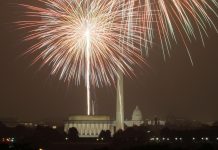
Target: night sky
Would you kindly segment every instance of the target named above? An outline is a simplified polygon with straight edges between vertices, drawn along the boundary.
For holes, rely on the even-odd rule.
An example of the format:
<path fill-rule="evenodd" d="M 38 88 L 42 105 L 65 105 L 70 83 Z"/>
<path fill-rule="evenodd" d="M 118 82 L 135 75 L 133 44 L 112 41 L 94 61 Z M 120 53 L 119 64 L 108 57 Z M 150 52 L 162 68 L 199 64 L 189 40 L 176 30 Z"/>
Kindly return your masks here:
<path fill-rule="evenodd" d="M 218 120 L 218 42 L 218 35 L 213 31 L 208 29 L 209 37 L 205 39 L 205 47 L 202 46 L 201 41 L 194 41 L 189 46 L 194 63 L 194 67 L 190 64 L 189 58 L 184 47 L 179 44 L 173 46 L 171 56 L 164 61 L 159 48 L 151 49 L 150 57 L 146 59 L 150 67 L 144 65 L 143 71 L 139 71 L 134 79 L 125 78 L 124 92 L 125 94 L 125 118 L 130 118 L 134 108 L 137 104 L 142 112 L 144 118 L 154 118 L 154 116 L 164 119 L 169 115 L 190 119 L 194 119 L 202 121 L 209 121 Z M 77 87 L 72 84 L 70 87 L 55 77 L 49 75 L 49 67 L 43 69 L 39 71 L 38 69 L 39 65 L 29 66 L 34 56 L 20 56 L 31 44 L 31 42 L 25 43 L 21 41 L 26 32 L 17 29 L 13 22 L 19 20 L 22 9 L 13 4 L 24 2 L 24 0 L 0 0 L 0 63 L 1 67 L 0 80 L 0 118 L 11 117 L 29 121 L 35 120 L 64 120 L 71 114 L 86 114 L 86 93 L 83 85 Z M 115 116 L 115 100 L 116 95 L 114 87 L 108 87 L 104 88 L 96 89 L 94 93 L 92 90 L 92 97 L 97 101 L 97 114 L 102 114 L 111 115 L 113 119 Z M 218 25 L 218 19 L 215 23 Z"/>

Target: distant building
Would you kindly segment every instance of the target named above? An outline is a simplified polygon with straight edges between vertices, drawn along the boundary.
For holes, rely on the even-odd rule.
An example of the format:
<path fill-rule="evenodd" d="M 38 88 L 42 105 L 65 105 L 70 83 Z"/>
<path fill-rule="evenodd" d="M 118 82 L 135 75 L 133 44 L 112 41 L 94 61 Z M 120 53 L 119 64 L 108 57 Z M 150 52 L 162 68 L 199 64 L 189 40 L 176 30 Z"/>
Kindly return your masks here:
<path fill-rule="evenodd" d="M 108 116 L 92 116 L 80 115 L 76 115 L 74 116 L 70 116 L 68 120 L 65 125 L 64 131 L 65 130 L 66 134 L 67 133 L 69 129 L 73 127 L 77 129 L 79 134 L 79 137 L 98 137 L 101 131 L 104 130 L 110 130 L 113 135 L 114 131 L 114 122 L 110 120 L 110 117 Z"/>
<path fill-rule="evenodd" d="M 67 134 L 69 130 L 69 129 L 73 127 L 77 129 L 79 134 L 79 137 L 98 137 L 101 131 L 104 130 L 110 130 L 112 135 L 115 133 L 116 129 L 116 121 L 111 120 L 109 116 L 105 116 L 97 115 L 93 116 L 79 115 L 69 116 L 67 123 L 66 121 L 64 130 Z M 149 125 L 153 126 L 157 125 L 159 126 L 163 126 L 165 125 L 165 121 L 159 120 L 157 118 L 153 120 L 143 120 L 143 117 L 141 112 L 138 106 L 137 105 L 132 114 L 132 116 L 131 120 L 125 120 L 124 123 L 126 127 L 138 126 L 143 125 Z"/>
<path fill-rule="evenodd" d="M 149 120 L 147 121 L 147 125 L 154 126 L 165 126 L 166 122 L 165 120 L 159 120 L 156 116 L 154 120 Z"/>
<path fill-rule="evenodd" d="M 133 119 L 124 121 L 124 124 L 128 127 L 136 126 L 140 126 L 140 125 L 144 124 L 143 117 L 141 112 L 138 106 L 137 105 L 132 114 L 132 118 Z"/>
<path fill-rule="evenodd" d="M 48 126 L 48 125 L 40 123 L 34 122 L 32 122 L 22 121 L 15 118 L 0 118 L 0 122 L 2 122 L 6 127 L 10 127 L 12 128 L 18 126 L 23 126 L 29 128 L 33 128 L 39 126 L 37 125 L 44 126 Z"/>
<path fill-rule="evenodd" d="M 10 127 L 16 127 L 18 124 L 18 122 L 16 118 L 0 118 L 0 122 L 2 122 L 5 126 Z"/>

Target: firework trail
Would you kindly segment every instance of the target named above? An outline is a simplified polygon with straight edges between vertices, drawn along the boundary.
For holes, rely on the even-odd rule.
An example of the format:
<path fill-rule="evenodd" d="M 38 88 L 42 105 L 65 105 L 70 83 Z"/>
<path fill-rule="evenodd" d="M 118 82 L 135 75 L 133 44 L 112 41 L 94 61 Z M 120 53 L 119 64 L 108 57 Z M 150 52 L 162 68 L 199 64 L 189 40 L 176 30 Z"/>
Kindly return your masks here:
<path fill-rule="evenodd" d="M 201 39 L 204 45 L 204 36 L 208 36 L 207 31 L 209 27 L 213 28 L 217 33 L 217 29 L 215 24 L 211 18 L 212 15 L 217 19 L 218 15 L 217 12 L 218 8 L 218 4 L 217 0 L 145 0 L 147 4 L 144 12 L 148 13 L 147 21 L 148 27 L 153 28 L 147 32 L 148 36 L 147 37 L 149 41 L 154 41 L 152 40 L 158 41 L 161 45 L 164 58 L 165 60 L 166 55 L 170 55 L 170 51 L 172 42 L 178 43 L 180 40 L 186 48 L 188 54 L 191 62 L 193 64 L 188 48 L 187 44 L 194 39 Z M 147 55 L 148 53 L 148 49 L 146 49 Z M 149 45 L 148 48 L 153 45 Z M 151 43 L 146 43 L 149 44 Z"/>
<path fill-rule="evenodd" d="M 153 47 L 153 43 L 160 43 L 164 58 L 168 55 L 170 56 L 170 51 L 172 43 L 182 41 L 186 48 L 191 61 L 193 64 L 186 42 L 190 42 L 199 36 L 204 44 L 204 35 L 208 36 L 207 31 L 208 26 L 213 28 L 217 31 L 216 26 L 210 16 L 213 15 L 217 18 L 218 1 L 214 0 L 37 0 L 41 5 L 35 6 L 23 4 L 20 5 L 28 10 L 24 14 L 30 19 L 17 22 L 20 28 L 30 29 L 29 35 L 24 38 L 28 41 L 32 40 L 36 42 L 25 54 L 38 54 L 33 63 L 43 60 L 42 66 L 51 65 L 51 74 L 59 76 L 60 80 L 63 80 L 69 83 L 73 80 L 77 86 L 84 78 L 86 82 L 87 94 L 87 114 L 90 115 L 90 86 L 97 86 L 110 85 L 114 84 L 121 71 L 123 74 L 131 77 L 134 73 L 133 65 L 139 65 L 144 62 L 141 54 L 144 49 L 148 56 L 150 47 Z"/>

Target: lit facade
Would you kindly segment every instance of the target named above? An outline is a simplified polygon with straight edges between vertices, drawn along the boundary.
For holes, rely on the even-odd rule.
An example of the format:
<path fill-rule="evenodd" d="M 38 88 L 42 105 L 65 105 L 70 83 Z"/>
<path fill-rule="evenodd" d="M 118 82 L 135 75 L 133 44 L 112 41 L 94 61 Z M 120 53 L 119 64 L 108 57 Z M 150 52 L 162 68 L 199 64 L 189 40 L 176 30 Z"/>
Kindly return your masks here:
<path fill-rule="evenodd" d="M 78 115 L 74 116 L 70 116 L 66 124 L 65 125 L 65 129 L 64 129 L 66 133 L 67 133 L 69 129 L 73 127 L 77 129 L 80 138 L 81 137 L 98 137 L 101 131 L 104 130 L 110 130 L 113 135 L 115 127 L 115 126 L 113 121 L 111 121 L 109 116 L 83 116 Z"/>
<path fill-rule="evenodd" d="M 99 116 L 101 115 L 91 116 L 75 115 L 69 117 L 68 120 L 65 125 L 65 132 L 68 133 L 69 129 L 73 127 L 77 129 L 80 138 L 81 137 L 98 137 L 101 131 L 104 130 L 109 130 L 113 136 L 116 130 L 116 121 L 111 120 L 109 116 Z M 141 112 L 137 105 L 133 112 L 131 120 L 125 120 L 124 123 L 126 127 L 138 126 L 143 125 L 165 125 L 165 121 L 161 121 L 156 119 L 154 120 L 143 120 L 143 117 Z"/>

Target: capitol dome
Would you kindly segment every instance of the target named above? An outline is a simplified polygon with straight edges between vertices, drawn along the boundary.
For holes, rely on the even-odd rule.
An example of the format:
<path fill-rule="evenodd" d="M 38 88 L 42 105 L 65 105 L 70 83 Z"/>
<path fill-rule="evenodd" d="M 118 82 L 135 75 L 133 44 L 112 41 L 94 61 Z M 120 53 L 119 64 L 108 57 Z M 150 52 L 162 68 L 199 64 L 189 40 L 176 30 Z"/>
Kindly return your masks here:
<path fill-rule="evenodd" d="M 133 112 L 132 116 L 132 120 L 135 121 L 139 121 L 144 120 L 142 118 L 142 114 L 139 108 L 138 107 L 137 105 Z"/>

